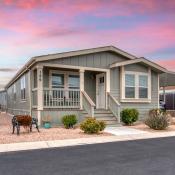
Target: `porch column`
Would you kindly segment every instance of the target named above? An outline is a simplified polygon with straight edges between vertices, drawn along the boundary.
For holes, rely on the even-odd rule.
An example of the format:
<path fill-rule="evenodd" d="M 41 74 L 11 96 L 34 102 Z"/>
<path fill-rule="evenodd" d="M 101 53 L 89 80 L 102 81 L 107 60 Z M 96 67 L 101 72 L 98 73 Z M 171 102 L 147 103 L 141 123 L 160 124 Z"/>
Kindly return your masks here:
<path fill-rule="evenodd" d="M 79 71 L 80 75 L 80 109 L 83 109 L 83 104 L 82 91 L 84 91 L 84 69 L 80 69 Z"/>
<path fill-rule="evenodd" d="M 37 82 L 38 88 L 37 86 L 38 91 L 37 96 L 37 103 L 38 117 L 38 124 L 41 125 L 41 112 L 43 109 L 43 68 L 42 66 L 38 66 L 37 69 Z"/>
<path fill-rule="evenodd" d="M 108 109 L 108 94 L 110 91 L 110 71 L 109 69 L 106 73 L 106 109 Z"/>

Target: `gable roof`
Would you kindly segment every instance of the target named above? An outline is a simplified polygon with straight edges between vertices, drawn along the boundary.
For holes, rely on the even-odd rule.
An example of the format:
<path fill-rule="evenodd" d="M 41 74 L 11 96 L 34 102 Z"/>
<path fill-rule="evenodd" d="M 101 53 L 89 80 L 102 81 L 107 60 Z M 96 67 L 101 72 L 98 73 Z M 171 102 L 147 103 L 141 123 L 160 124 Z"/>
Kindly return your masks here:
<path fill-rule="evenodd" d="M 27 70 L 33 65 L 38 62 L 50 60 L 62 58 L 71 57 L 76 56 L 89 54 L 103 52 L 107 51 L 122 55 L 123 56 L 129 59 L 136 59 L 137 57 L 122 50 L 113 46 L 103 46 L 105 47 L 101 47 L 86 49 L 74 51 L 65 52 L 53 54 L 44 55 L 32 57 L 17 73 L 12 79 L 6 86 L 5 88 L 7 88 L 15 81 Z"/>
<path fill-rule="evenodd" d="M 134 60 L 129 60 L 121 62 L 116 62 L 110 65 L 110 68 L 118 67 L 137 63 L 142 63 L 151 67 L 157 71 L 161 73 L 168 72 L 166 71 L 168 70 L 163 67 L 145 58 L 141 57 L 142 58 L 132 59 Z"/>

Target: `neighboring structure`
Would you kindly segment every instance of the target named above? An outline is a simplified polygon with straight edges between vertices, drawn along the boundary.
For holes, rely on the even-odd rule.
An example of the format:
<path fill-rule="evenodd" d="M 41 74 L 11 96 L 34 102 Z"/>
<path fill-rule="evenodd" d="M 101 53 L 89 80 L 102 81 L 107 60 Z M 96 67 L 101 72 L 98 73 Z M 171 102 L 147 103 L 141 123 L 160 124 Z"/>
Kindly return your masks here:
<path fill-rule="evenodd" d="M 166 109 L 169 110 L 175 110 L 175 72 L 172 72 L 168 71 L 167 73 L 161 74 L 160 79 L 160 100 L 164 101 L 166 105 Z"/>
<path fill-rule="evenodd" d="M 17 74 L 6 86 L 7 94 L 7 109 L 9 113 L 16 114 L 30 114 L 34 117 L 37 117 L 41 123 L 42 118 L 48 115 L 51 116 L 53 123 L 60 123 L 60 120 L 63 115 L 73 113 L 77 115 L 80 121 L 86 116 L 97 117 L 108 121 L 108 123 L 113 124 L 117 121 L 120 122 L 120 111 L 124 108 L 138 108 L 140 115 L 140 120 L 146 117 L 150 109 L 159 107 L 159 74 L 166 72 L 166 69 L 144 58 L 138 58 L 132 55 L 112 46 L 108 46 L 106 47 L 102 47 L 76 51 L 33 57 Z"/>
<path fill-rule="evenodd" d="M 6 111 L 7 107 L 7 103 L 6 92 L 7 91 L 4 90 L 0 91 L 0 111 Z"/>

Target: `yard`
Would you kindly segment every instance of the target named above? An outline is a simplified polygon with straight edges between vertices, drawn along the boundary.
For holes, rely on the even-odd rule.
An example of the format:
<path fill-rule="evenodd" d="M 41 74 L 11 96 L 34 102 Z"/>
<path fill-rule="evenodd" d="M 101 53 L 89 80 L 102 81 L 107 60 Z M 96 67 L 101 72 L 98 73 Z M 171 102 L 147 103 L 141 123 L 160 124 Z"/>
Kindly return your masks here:
<path fill-rule="evenodd" d="M 33 128 L 33 132 L 29 133 L 22 127 L 21 126 L 20 136 L 17 136 L 15 132 L 15 134 L 12 134 L 12 130 L 11 119 L 12 117 L 4 113 L 1 113 L 0 116 L 0 144 L 10 143 L 21 142 L 43 141 L 54 140 L 73 139 L 80 138 L 88 138 L 92 137 L 92 135 L 84 134 L 79 128 L 73 129 L 66 129 L 62 127 L 56 128 L 52 128 L 48 129 L 40 128 L 40 130 L 39 134 L 35 128 Z M 97 134 L 93 134 L 93 137 L 108 136 L 112 135 L 111 134 L 102 132 L 104 133 Z"/>

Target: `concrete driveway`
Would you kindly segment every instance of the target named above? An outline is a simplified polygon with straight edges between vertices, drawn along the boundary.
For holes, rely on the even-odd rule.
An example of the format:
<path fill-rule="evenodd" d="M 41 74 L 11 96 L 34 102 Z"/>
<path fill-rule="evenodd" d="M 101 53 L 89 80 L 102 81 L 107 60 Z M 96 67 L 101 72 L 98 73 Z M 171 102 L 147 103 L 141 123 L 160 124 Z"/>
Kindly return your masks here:
<path fill-rule="evenodd" d="M 144 140 L 117 142 L 99 144 L 60 148 L 29 151 L 17 152 L 4 153 L 0 153 L 0 175 L 36 175 L 40 174 L 45 175 L 110 175 L 158 175 L 175 175 L 175 137 L 169 137 L 167 138 L 161 138 Z"/>

